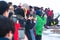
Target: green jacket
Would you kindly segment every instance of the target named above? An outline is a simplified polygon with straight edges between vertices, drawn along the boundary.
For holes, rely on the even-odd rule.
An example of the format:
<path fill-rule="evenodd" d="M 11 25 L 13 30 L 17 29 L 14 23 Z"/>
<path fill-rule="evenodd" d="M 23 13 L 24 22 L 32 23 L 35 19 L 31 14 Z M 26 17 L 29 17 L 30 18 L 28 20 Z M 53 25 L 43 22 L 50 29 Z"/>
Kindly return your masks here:
<path fill-rule="evenodd" d="M 46 17 L 41 18 L 41 17 L 37 15 L 36 17 L 37 17 L 36 29 L 36 35 L 42 35 L 42 31 L 43 31 L 44 24 L 46 24 Z"/>

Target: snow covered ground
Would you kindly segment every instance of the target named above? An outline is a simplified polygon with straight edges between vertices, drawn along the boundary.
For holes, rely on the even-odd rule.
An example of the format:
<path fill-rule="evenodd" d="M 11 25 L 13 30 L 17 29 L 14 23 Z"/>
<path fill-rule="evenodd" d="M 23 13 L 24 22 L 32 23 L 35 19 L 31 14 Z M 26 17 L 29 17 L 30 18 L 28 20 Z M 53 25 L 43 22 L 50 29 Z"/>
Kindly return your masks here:
<path fill-rule="evenodd" d="M 58 34 L 50 32 L 51 29 L 46 29 L 48 30 L 43 31 L 42 38 L 42 40 L 60 40 L 60 34 Z M 25 35 L 25 39 L 23 40 L 28 40 L 26 36 Z"/>
<path fill-rule="evenodd" d="M 58 34 L 50 32 L 50 29 L 49 29 L 45 31 L 44 30 L 42 36 L 42 40 L 60 40 L 60 34 Z"/>

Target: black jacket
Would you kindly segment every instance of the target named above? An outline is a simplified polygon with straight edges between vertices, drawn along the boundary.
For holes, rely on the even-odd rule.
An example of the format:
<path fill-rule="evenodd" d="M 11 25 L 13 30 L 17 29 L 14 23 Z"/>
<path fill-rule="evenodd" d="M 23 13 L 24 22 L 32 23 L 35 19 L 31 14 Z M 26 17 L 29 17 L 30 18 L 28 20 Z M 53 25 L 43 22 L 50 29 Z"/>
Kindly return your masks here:
<path fill-rule="evenodd" d="M 34 20 L 29 20 L 29 19 L 26 21 L 25 30 L 29 30 L 33 28 L 35 24 L 33 21 Z"/>

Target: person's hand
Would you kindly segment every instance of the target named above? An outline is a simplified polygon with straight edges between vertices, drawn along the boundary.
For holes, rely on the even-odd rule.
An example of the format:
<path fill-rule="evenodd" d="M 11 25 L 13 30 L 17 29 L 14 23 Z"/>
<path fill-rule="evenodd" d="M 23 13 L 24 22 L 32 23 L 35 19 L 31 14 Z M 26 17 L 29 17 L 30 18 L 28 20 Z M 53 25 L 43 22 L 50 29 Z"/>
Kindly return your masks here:
<path fill-rule="evenodd" d="M 36 23 L 36 21 L 33 22 Z"/>

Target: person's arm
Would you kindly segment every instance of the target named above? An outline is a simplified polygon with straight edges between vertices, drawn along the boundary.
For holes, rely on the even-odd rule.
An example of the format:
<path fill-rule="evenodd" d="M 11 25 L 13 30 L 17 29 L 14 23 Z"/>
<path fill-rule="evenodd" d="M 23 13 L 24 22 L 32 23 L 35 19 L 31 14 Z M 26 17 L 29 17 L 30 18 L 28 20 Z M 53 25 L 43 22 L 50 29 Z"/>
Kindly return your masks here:
<path fill-rule="evenodd" d="M 25 7 L 24 11 L 25 9 L 24 14 L 26 20 L 27 18 L 26 13 L 27 15 L 27 9 Z"/>
<path fill-rule="evenodd" d="M 27 20 L 27 24 L 30 30 L 31 29 L 34 27 L 35 23 L 33 21 L 31 24 L 30 20 Z"/>
<path fill-rule="evenodd" d="M 43 23 L 46 24 L 46 17 L 43 17 L 42 20 Z"/>

